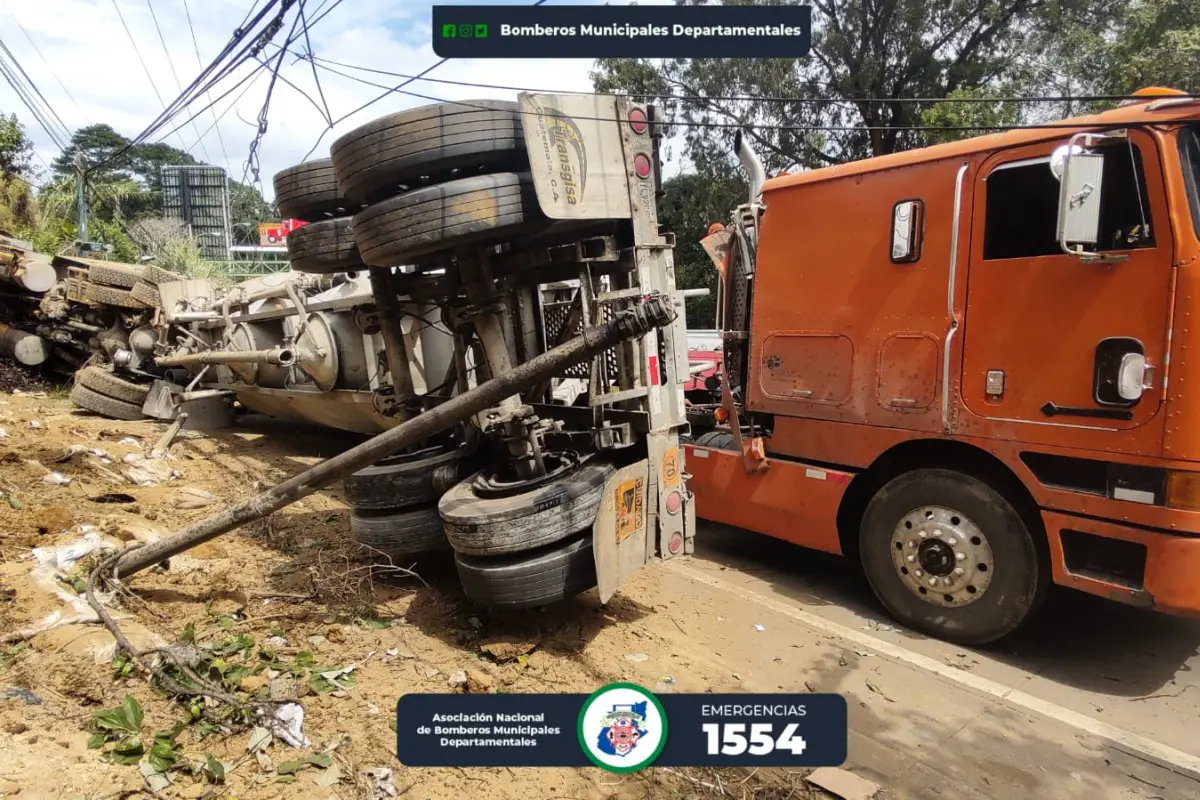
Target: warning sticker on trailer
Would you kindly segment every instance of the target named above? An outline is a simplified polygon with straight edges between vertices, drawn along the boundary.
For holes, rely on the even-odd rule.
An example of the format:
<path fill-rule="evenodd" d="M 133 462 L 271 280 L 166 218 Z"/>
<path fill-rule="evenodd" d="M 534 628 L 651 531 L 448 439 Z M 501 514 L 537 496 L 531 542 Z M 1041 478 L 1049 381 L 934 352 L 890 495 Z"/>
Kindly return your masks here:
<path fill-rule="evenodd" d="M 645 508 L 644 504 L 645 488 L 645 479 L 640 477 L 620 483 L 615 491 L 616 525 L 616 540 L 620 542 L 632 535 L 642 528 L 645 523 Z"/>
<path fill-rule="evenodd" d="M 666 450 L 663 457 L 662 468 L 663 481 L 666 488 L 675 488 L 679 483 L 680 478 L 679 467 L 679 457 L 678 448 L 672 447 Z"/>

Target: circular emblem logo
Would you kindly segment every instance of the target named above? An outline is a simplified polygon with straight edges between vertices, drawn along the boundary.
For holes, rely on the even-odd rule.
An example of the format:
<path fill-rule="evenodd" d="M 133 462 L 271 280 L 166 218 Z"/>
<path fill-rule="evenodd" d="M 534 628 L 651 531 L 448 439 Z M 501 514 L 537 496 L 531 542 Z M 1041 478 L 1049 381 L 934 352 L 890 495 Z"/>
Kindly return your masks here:
<path fill-rule="evenodd" d="M 607 770 L 620 773 L 632 772 L 648 766 L 655 760 L 665 745 L 668 730 L 665 712 L 659 700 L 643 687 L 630 683 L 614 683 L 602 687 L 586 700 L 578 718 L 578 738 L 584 752 L 593 763 Z"/>

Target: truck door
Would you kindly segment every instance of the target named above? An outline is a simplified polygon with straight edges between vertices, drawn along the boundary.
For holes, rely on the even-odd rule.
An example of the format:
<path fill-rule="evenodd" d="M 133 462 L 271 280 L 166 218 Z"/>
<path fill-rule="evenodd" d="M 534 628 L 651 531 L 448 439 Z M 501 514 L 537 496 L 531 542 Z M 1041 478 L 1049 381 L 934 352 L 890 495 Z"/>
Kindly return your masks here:
<path fill-rule="evenodd" d="M 989 419 L 1075 427 L 1125 429 L 1141 426 L 1155 415 L 1162 400 L 1162 378 L 1169 324 L 1173 252 L 1160 161 L 1154 138 L 1134 129 L 1127 140 L 1111 140 L 1095 149 L 1105 157 L 1101 199 L 1099 253 L 1127 259 L 1110 263 L 1089 263 L 1061 251 L 1056 238 L 1059 182 L 1049 167 L 1051 153 L 1066 140 L 1002 151 L 988 159 L 977 173 L 965 324 L 962 384 L 963 402 L 972 413 Z M 1153 387 L 1133 401 L 1121 398 L 1118 383 L 1123 361 L 1129 353 L 1141 353 L 1153 368 Z"/>

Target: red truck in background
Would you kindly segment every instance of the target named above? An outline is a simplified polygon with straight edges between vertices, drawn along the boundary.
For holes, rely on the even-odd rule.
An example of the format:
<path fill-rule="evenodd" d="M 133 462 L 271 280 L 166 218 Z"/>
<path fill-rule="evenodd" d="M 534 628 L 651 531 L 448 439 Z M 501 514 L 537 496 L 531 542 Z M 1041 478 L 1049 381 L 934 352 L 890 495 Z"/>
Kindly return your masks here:
<path fill-rule="evenodd" d="M 307 224 L 304 220 L 286 219 L 277 223 L 273 222 L 261 223 L 258 227 L 260 246 L 266 247 L 271 246 L 282 246 L 286 244 L 286 236 L 292 231 Z"/>

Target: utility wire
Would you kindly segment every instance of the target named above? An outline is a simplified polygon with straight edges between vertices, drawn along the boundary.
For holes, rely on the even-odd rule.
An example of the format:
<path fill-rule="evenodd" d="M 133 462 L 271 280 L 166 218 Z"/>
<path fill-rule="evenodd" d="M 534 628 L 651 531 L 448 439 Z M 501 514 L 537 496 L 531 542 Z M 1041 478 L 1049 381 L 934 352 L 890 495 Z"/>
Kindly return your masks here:
<path fill-rule="evenodd" d="M 1076 122 L 1058 122 L 1015 124 L 940 126 L 932 125 L 909 125 L 905 126 L 887 125 L 860 125 L 856 126 L 759 124 L 735 122 L 724 123 L 718 122 L 679 120 L 663 120 L 661 124 L 695 128 L 735 130 L 749 128 L 764 130 L 805 132 L 810 131 L 842 132 L 869 131 L 931 132 L 1036 130 L 1049 129 L 1076 129 L 1082 127 L 1117 128 L 1128 127 L 1128 122 L 1092 125 L 1082 125 Z M 457 101 L 405 90 L 398 87 L 390 88 L 388 93 L 394 92 L 433 102 L 480 110 L 492 110 L 468 101 Z M 322 66 L 326 71 L 379 88 L 388 88 L 383 85 Z M 608 117 L 573 117 L 580 120 L 625 124 L 625 120 Z M 1189 123 L 1195 120 L 1165 120 L 1154 120 L 1155 124 L 1167 125 Z M 540 90 L 522 90 L 533 92 Z M 536 112 L 520 112 L 527 114 Z"/>
<path fill-rule="evenodd" d="M 315 143 L 301 161 L 306 161 L 310 158 L 326 135 L 337 125 L 350 117 L 382 100 L 390 94 L 395 93 L 414 82 L 423 78 L 446 62 L 447 58 L 440 59 L 416 75 L 409 77 L 397 86 L 389 89 L 380 95 L 334 121 L 322 132 Z M 531 6 L 541 6 L 548 0 L 536 0 Z"/>
<path fill-rule="evenodd" d="M 59 149 L 65 149 L 70 133 L 59 123 L 57 128 L 55 121 L 51 117 L 58 118 L 53 109 L 49 109 L 49 114 L 39 105 L 38 100 L 22 80 L 14 66 L 4 57 L 0 55 L 0 73 L 32 115 L 34 119 Z M 6 46 L 3 51 L 8 52 Z"/>
<path fill-rule="evenodd" d="M 50 62 L 44 55 L 25 27 L 20 22 L 13 11 L 6 7 L 8 13 L 47 68 L 50 74 L 58 84 L 68 98 L 77 109 L 86 123 L 91 126 L 91 121 L 88 116 L 55 71 Z"/>
<path fill-rule="evenodd" d="M 58 130 L 64 134 L 66 140 L 70 140 L 70 129 L 65 124 L 34 82 L 25 71 L 16 57 L 1 39 L 0 46 L 10 62 L 10 68 L 14 68 L 20 75 L 26 87 L 25 94 L 31 97 L 28 93 L 31 89 L 44 108 L 44 113 L 48 121 L 58 126 Z"/>
<path fill-rule="evenodd" d="M 316 87 L 322 103 L 324 117 L 327 124 L 332 122 L 332 116 L 320 82 L 315 63 L 310 61 L 312 68 L 312 73 Z M 300 17 L 302 21 L 305 43 L 306 55 L 311 59 L 315 56 L 309 34 L 309 24 L 305 16 L 305 10 L 303 2 L 300 7 Z M 337 0 L 333 8 L 342 1 Z M 315 20 L 319 22 L 323 15 Z"/>
<path fill-rule="evenodd" d="M 173 79 L 178 90 L 182 93 L 182 85 L 180 81 L 160 26 L 155 12 L 151 0 L 146 0 L 147 5 L 151 15 L 154 26 L 168 63 Z M 205 158 L 205 163 L 211 163 L 211 159 L 201 137 L 200 142 L 200 146 Z M 197 127 L 193 122 L 193 129 L 198 134 L 199 132 Z"/>
<path fill-rule="evenodd" d="M 111 0 L 113 6 L 125 31 L 133 49 L 160 104 L 164 103 L 161 94 L 157 88 L 151 73 L 129 28 L 126 22 L 117 0 Z M 179 138 L 180 144 L 186 146 L 181 135 Z"/>
<path fill-rule="evenodd" d="M 987 98 L 946 97 L 850 98 L 799 98 L 741 95 L 676 95 L 663 93 L 613 92 L 591 92 L 575 90 L 556 90 L 423 77 L 424 73 L 416 76 L 341 62 L 313 55 L 301 57 L 344 68 L 391 77 L 472 88 L 537 93 L 591 96 L 645 96 L 674 101 L 746 101 L 801 104 L 848 103 L 889 104 L 893 103 L 912 104 L 926 103 L 977 104 L 1017 103 L 1110 102 L 1133 100 L 1147 100 L 1146 96 L 1121 95 L 1037 96 L 1028 97 L 1002 96 Z M 1200 99 L 1200 95 L 1185 94 L 1168 96 L 1164 99 L 1183 98 Z"/>
<path fill-rule="evenodd" d="M 127 145 L 116 152 L 99 166 L 111 163 L 122 156 L 131 148 L 145 141 L 166 125 L 201 94 L 213 88 L 216 84 L 250 58 L 277 33 L 282 24 L 282 16 L 295 0 L 284 0 L 282 9 L 271 22 L 256 33 L 254 29 L 267 15 L 279 0 L 268 0 L 264 7 L 253 16 L 248 25 L 245 23 L 233 32 L 229 42 L 207 67 L 203 69 L 198 77 L 140 133 Z M 249 37 L 254 33 L 254 40 L 230 59 L 230 54 Z M 216 76 L 209 77 L 215 70 Z"/>
<path fill-rule="evenodd" d="M 189 8 L 188 0 L 182 0 L 186 18 L 194 48 L 198 66 L 203 67 L 203 62 L 200 54 L 198 43 Z M 219 142 L 225 165 L 232 173 L 232 167 L 221 132 L 215 112 L 213 111 L 214 126 L 207 130 L 212 130 L 215 126 L 217 137 Z M 206 92 L 205 96 L 211 103 L 211 92 Z"/>
<path fill-rule="evenodd" d="M 269 110 L 274 88 L 279 77 L 279 72 L 290 45 L 296 39 L 296 31 L 304 17 L 303 11 L 306 0 L 299 0 L 299 11 L 293 21 L 292 27 L 276 61 L 263 103 L 257 118 L 258 128 L 255 136 L 250 145 L 241 183 L 245 184 L 253 172 L 253 185 L 261 186 L 260 165 L 258 158 L 258 150 L 267 132 Z"/>

